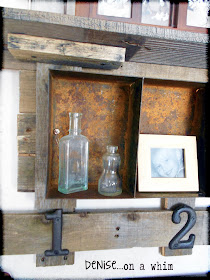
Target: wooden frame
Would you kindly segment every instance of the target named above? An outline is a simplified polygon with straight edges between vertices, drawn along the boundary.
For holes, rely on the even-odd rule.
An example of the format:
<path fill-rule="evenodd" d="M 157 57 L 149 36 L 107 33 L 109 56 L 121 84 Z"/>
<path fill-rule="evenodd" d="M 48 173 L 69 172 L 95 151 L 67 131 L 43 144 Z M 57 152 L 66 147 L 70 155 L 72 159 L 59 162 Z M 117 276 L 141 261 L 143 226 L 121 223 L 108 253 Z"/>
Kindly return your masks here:
<path fill-rule="evenodd" d="M 138 157 L 138 188 L 139 192 L 196 192 L 199 190 L 198 185 L 198 172 L 197 155 L 196 138 L 195 136 L 165 135 L 159 135 L 141 134 L 139 138 Z M 177 172 L 176 167 L 170 165 L 170 161 L 171 156 L 168 155 L 168 151 L 175 151 L 174 148 L 177 151 L 184 150 L 183 163 L 185 171 L 181 175 L 175 175 Z M 160 153 L 166 148 L 171 150 L 165 150 L 167 154 L 163 157 L 168 159 L 167 166 L 167 171 L 163 172 L 157 172 L 157 175 L 153 175 L 152 172 L 151 162 L 153 157 L 152 150 L 150 150 L 154 148 L 161 149 L 155 155 L 157 170 L 159 166 L 163 166 L 162 161 L 160 158 Z M 179 157 L 176 153 L 174 156 Z M 177 164 L 178 159 L 175 158 Z M 168 168 L 170 166 L 170 171 Z"/>

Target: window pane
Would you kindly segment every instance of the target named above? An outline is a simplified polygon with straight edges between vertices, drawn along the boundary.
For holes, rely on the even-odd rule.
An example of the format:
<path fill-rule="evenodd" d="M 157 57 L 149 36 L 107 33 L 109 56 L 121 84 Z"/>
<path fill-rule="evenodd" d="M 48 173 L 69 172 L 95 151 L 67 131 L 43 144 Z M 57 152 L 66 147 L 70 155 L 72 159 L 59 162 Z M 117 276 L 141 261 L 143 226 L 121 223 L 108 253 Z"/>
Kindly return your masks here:
<path fill-rule="evenodd" d="M 209 0 L 190 0 L 188 1 L 187 18 L 187 25 L 192 26 L 199 27 L 210 28 L 210 18 L 208 14 L 209 8 L 210 8 L 210 4 Z"/>
<path fill-rule="evenodd" d="M 98 3 L 98 12 L 96 12 L 100 15 L 111 16 L 118 17 L 131 18 L 131 0 L 99 0 Z"/>
<path fill-rule="evenodd" d="M 0 6 L 5 7 L 12 8 L 25 9 L 29 9 L 29 0 L 0 0 Z"/>
<path fill-rule="evenodd" d="M 33 10 L 49 12 L 55 13 L 59 13 L 63 14 L 64 12 L 64 4 L 63 0 L 31 0 L 31 9 Z"/>
<path fill-rule="evenodd" d="M 169 25 L 170 4 L 170 1 L 158 0 L 143 0 L 142 3 L 142 17 L 141 22 L 143 23 L 156 25 L 167 26 Z"/>

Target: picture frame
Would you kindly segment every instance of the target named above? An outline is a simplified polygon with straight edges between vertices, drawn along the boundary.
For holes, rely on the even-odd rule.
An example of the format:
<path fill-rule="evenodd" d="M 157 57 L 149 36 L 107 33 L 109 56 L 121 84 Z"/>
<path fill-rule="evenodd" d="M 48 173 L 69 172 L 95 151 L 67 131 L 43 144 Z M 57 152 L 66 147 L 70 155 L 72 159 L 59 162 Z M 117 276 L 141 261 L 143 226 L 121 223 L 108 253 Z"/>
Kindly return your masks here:
<path fill-rule="evenodd" d="M 196 136 L 166 135 L 144 134 L 139 134 L 138 159 L 138 192 L 199 192 L 198 172 L 197 149 Z"/>

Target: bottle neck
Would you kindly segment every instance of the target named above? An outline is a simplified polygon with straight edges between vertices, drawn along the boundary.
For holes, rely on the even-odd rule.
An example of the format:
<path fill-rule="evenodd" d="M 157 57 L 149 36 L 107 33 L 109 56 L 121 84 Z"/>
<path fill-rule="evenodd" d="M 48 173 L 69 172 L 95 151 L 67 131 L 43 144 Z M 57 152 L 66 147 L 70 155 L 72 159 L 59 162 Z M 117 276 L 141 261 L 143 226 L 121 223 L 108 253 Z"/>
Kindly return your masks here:
<path fill-rule="evenodd" d="M 69 115 L 70 119 L 69 124 L 69 135 L 80 135 L 81 133 L 81 114 L 77 113 L 70 113 Z"/>

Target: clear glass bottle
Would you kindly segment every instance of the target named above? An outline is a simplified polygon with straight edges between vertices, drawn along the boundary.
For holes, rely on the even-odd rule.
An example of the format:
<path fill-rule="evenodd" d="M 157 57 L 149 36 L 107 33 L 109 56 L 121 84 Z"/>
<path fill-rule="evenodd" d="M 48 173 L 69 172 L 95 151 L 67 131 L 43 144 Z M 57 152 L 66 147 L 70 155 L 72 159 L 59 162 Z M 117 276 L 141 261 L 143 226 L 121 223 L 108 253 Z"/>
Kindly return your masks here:
<path fill-rule="evenodd" d="M 69 127 L 69 135 L 62 137 L 59 142 L 59 174 L 58 191 L 62 193 L 67 194 L 87 190 L 88 188 L 88 140 L 85 136 L 81 135 L 81 121 L 82 113 L 69 113 L 70 122 Z"/>
<path fill-rule="evenodd" d="M 122 192 L 122 184 L 121 179 L 119 175 L 119 169 L 120 163 L 121 161 L 120 156 L 117 152 L 118 148 L 118 146 L 113 146 L 109 145 L 111 146 L 107 146 L 107 151 L 103 156 L 103 165 L 104 169 L 101 176 L 100 176 L 98 184 L 98 192 L 103 195 L 106 196 L 116 196 L 121 194 Z"/>

